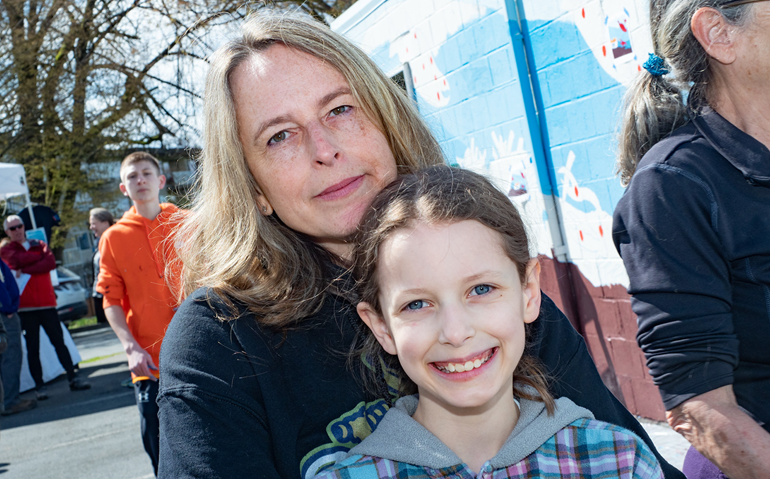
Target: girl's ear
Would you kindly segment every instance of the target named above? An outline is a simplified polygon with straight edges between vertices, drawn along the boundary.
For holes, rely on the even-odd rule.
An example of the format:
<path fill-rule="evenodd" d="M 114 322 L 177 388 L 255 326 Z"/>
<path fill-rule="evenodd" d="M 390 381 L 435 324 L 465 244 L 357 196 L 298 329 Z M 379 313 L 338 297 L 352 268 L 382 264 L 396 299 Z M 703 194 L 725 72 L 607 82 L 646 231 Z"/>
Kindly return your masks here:
<path fill-rule="evenodd" d="M 537 258 L 533 258 L 528 262 L 525 275 L 525 281 L 522 287 L 522 291 L 524 300 L 524 312 L 523 319 L 525 323 L 530 323 L 536 320 L 539 315 L 541 302 L 540 277 L 541 268 Z"/>
<path fill-rule="evenodd" d="M 370 329 L 377 340 L 386 352 L 392 355 L 397 355 L 397 351 L 394 340 L 384 319 L 374 310 L 369 303 L 362 302 L 357 305 L 357 311 L 360 317 Z"/>

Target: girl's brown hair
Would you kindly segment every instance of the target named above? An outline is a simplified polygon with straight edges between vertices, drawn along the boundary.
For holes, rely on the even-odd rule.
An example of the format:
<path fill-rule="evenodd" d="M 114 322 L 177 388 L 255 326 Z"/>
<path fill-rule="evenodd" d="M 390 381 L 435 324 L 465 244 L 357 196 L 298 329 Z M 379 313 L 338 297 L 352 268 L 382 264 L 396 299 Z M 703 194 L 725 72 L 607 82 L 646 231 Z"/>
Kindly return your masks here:
<path fill-rule="evenodd" d="M 377 269 L 380 246 L 397 230 L 417 223 L 440 224 L 454 223 L 466 220 L 474 220 L 500 234 L 504 252 L 517 267 L 520 280 L 525 281 L 527 264 L 531 259 L 525 226 L 516 208 L 509 199 L 485 178 L 470 171 L 441 165 L 429 167 L 419 172 L 402 176 L 385 188 L 375 199 L 362 220 L 356 237 L 354 255 L 354 272 L 361 301 L 368 302 L 378 314 L 382 315 L 377 278 Z M 385 352 L 369 329 L 363 328 L 363 343 L 360 351 L 369 367 L 366 375 L 369 388 L 380 397 L 387 397 L 384 370 L 392 371 L 401 379 L 396 389 L 399 395 L 415 394 L 418 389 L 402 368 L 397 357 Z M 548 389 L 546 376 L 538 360 L 527 352 L 532 339 L 531 323 L 525 326 L 527 347 L 514 373 L 514 389 L 519 397 L 544 402 L 550 415 L 554 410 L 554 401 Z M 529 388 L 533 388 L 538 394 L 533 394 Z"/>

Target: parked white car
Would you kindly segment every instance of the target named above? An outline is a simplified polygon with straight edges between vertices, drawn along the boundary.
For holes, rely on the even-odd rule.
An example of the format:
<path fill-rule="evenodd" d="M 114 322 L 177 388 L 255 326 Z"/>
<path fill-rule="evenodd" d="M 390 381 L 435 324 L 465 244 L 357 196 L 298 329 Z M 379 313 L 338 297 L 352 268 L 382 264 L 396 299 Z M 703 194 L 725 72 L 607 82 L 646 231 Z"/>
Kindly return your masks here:
<path fill-rule="evenodd" d="M 59 265 L 56 270 L 59 281 L 58 285 L 54 287 L 57 300 L 57 311 L 60 321 L 67 323 L 82 318 L 88 314 L 88 306 L 86 300 L 89 291 L 84 287 L 81 277 L 70 270 Z"/>

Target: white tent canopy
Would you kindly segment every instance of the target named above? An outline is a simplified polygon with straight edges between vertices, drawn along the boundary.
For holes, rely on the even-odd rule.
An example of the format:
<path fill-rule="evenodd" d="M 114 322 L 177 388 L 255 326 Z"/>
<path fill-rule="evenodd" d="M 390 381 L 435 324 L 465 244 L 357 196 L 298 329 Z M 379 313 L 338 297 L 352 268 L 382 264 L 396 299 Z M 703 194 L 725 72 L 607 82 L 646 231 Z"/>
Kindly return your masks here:
<path fill-rule="evenodd" d="M 0 199 L 5 200 L 11 197 L 21 195 L 28 195 L 29 191 L 27 185 L 24 167 L 22 165 L 5 163 L 0 163 Z"/>
<path fill-rule="evenodd" d="M 31 222 L 34 230 L 36 227 L 36 223 L 32 209 L 29 194 L 24 167 L 22 165 L 7 163 L 0 163 L 0 200 L 6 200 L 11 197 L 22 195 L 26 196 L 26 203 L 29 210 Z"/>

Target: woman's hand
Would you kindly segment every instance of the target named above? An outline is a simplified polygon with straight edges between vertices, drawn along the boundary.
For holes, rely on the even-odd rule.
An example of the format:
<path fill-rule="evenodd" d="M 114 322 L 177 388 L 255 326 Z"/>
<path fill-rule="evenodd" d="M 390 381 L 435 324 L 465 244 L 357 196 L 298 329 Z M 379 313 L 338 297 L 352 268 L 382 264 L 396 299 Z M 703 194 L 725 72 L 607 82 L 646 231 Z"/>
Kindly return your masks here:
<path fill-rule="evenodd" d="M 731 479 L 756 478 L 770 478 L 770 435 L 739 407 L 731 384 L 694 397 L 688 400 L 666 413 L 668 422 L 673 429 L 682 435 L 702 454 L 721 469 Z"/>

